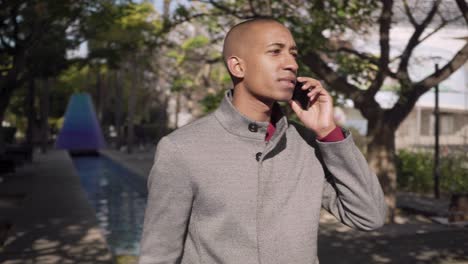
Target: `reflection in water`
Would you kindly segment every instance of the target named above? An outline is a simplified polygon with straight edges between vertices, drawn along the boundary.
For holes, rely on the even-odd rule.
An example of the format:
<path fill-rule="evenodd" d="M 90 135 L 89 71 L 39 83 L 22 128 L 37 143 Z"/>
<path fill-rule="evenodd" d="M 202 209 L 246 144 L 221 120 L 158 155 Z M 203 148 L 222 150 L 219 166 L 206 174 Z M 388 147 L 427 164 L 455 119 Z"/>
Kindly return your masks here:
<path fill-rule="evenodd" d="M 143 220 L 147 193 L 145 180 L 141 177 L 129 171 L 113 161 L 105 157 L 99 156 L 81 156 L 72 158 L 80 176 L 82 185 L 86 191 L 91 204 L 95 210 L 99 223 L 105 234 L 108 242 L 111 248 L 116 255 L 138 255 L 140 238 L 143 224 Z"/>

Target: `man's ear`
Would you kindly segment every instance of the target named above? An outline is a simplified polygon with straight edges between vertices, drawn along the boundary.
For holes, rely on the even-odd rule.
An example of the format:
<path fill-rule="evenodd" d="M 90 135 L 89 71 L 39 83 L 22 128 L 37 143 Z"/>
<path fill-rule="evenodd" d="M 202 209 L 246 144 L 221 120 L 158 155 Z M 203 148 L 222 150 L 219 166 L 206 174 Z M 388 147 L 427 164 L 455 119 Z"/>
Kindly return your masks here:
<path fill-rule="evenodd" d="M 232 56 L 228 58 L 227 63 L 228 68 L 230 72 L 234 77 L 239 78 L 243 78 L 244 76 L 244 72 L 243 61 L 239 58 L 235 56 Z"/>

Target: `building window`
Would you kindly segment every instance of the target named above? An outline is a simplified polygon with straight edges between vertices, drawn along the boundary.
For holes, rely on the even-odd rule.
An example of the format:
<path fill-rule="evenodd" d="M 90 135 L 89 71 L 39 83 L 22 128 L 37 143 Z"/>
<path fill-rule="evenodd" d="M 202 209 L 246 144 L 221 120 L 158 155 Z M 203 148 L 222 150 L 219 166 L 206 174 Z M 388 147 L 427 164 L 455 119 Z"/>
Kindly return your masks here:
<path fill-rule="evenodd" d="M 449 135 L 454 133 L 455 127 L 455 119 L 454 115 L 446 113 L 442 113 L 440 114 L 440 118 L 439 129 L 440 135 Z M 435 135 L 435 116 L 431 114 L 430 119 L 430 135 Z"/>

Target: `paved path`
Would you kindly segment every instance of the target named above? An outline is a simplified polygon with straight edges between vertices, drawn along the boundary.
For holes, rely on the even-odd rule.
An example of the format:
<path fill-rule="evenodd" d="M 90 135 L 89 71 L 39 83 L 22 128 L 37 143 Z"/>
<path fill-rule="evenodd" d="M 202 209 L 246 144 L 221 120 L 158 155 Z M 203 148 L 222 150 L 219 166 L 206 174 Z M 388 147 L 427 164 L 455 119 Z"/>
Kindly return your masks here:
<path fill-rule="evenodd" d="M 318 252 L 321 264 L 334 263 L 353 264 L 376 263 L 420 264 L 424 263 L 445 264 L 468 264 L 468 229 L 452 227 L 434 223 L 421 215 L 407 215 L 401 214 L 398 218 L 401 224 L 388 224 L 380 229 L 370 232 L 360 232 L 349 228 L 339 223 L 329 213 L 323 213 L 319 234 L 319 248 Z"/>
<path fill-rule="evenodd" d="M 0 183 L 0 219 L 9 221 L 13 223 L 13 228 L 9 231 L 5 245 L 0 248 L 0 264 L 20 264 L 77 263 L 113 263 L 112 256 L 104 238 L 98 226 L 95 213 L 89 204 L 85 192 L 81 189 L 80 181 L 69 156 L 65 151 L 53 150 L 44 155 L 36 154 L 32 163 L 18 169 L 15 174 L 7 178 L 5 182 Z"/>

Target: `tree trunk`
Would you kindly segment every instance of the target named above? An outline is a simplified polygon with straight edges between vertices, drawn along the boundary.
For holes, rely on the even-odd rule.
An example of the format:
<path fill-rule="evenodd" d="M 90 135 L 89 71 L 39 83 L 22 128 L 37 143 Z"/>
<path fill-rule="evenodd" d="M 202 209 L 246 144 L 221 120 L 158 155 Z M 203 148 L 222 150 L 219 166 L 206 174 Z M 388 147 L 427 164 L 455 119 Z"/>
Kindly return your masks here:
<path fill-rule="evenodd" d="M 168 19 L 170 14 L 170 5 L 172 1 L 170 0 L 164 0 L 163 9 L 163 17 L 164 19 Z"/>
<path fill-rule="evenodd" d="M 12 94 L 14 90 L 21 86 L 25 80 L 25 78 L 18 78 L 20 71 L 21 73 L 25 63 L 25 57 L 22 49 L 18 51 L 17 55 L 13 60 L 13 68 L 8 71 L 7 75 L 0 78 L 0 128 L 3 120 L 4 122 L 4 116 L 10 100 Z M 2 138 L 0 135 L 0 141 Z"/>
<path fill-rule="evenodd" d="M 41 122 L 41 151 L 42 153 L 46 153 L 47 149 L 49 134 L 48 115 L 49 117 L 49 91 L 51 83 L 51 81 L 48 77 L 48 79 L 42 81 L 43 84 L 41 88 L 40 104 Z"/>
<path fill-rule="evenodd" d="M 128 108 L 127 137 L 127 151 L 130 155 L 133 151 L 134 139 L 134 125 L 136 97 L 136 89 L 138 88 L 139 82 L 137 65 L 136 58 L 135 58 L 132 64 L 133 66 L 132 79 L 133 77 L 132 87 L 130 87 L 128 100 L 129 100 L 128 104 Z"/>
<path fill-rule="evenodd" d="M 102 123 L 102 99 L 103 101 L 102 94 L 102 89 L 101 85 L 102 81 L 101 80 L 100 67 L 101 66 L 97 65 L 96 70 L 96 92 L 95 90 L 96 98 L 95 96 L 96 100 L 95 99 L 96 106 L 97 116 L 99 123 Z"/>
<path fill-rule="evenodd" d="M 123 86 L 122 78 L 122 74 L 120 69 L 118 69 L 114 71 L 114 75 L 115 83 L 114 81 L 115 89 L 115 118 L 114 116 L 117 136 L 116 137 L 117 143 L 116 141 L 117 149 L 119 149 L 122 145 L 123 142 L 122 137 L 122 107 L 123 103 L 122 96 L 122 84 Z"/>
<path fill-rule="evenodd" d="M 2 129 L 3 125 L 2 125 L 4 118 L 4 114 L 6 110 L 6 106 L 8 102 L 4 102 L 3 98 L 0 97 L 0 154 L 4 154 L 3 153 L 5 150 L 4 142 L 3 127 Z"/>
<path fill-rule="evenodd" d="M 176 99 L 175 112 L 175 126 L 173 126 L 177 129 L 179 125 L 179 116 L 180 110 L 181 98 L 180 91 L 178 91 L 176 95 Z"/>
<path fill-rule="evenodd" d="M 0 154 L 4 152 L 5 150 L 5 145 L 3 131 L 2 126 L 3 120 L 4 122 L 5 113 L 9 104 L 10 99 L 13 91 L 13 87 L 9 86 L 4 86 L 6 87 L 0 87 Z M 9 83 L 6 85 L 15 85 L 15 83 Z"/>
<path fill-rule="evenodd" d="M 112 117 L 111 116 L 112 111 L 109 108 L 112 98 L 112 92 L 111 88 L 113 81 L 112 70 L 108 69 L 108 70 L 104 76 L 105 77 L 105 81 L 102 86 L 101 90 L 102 106 L 101 105 L 102 111 L 102 115 L 101 126 L 106 132 L 107 130 L 106 134 L 108 137 L 109 126 L 111 122 Z"/>
<path fill-rule="evenodd" d="M 370 141 L 367 150 L 367 159 L 372 170 L 376 173 L 384 192 L 387 205 L 389 210 L 387 219 L 391 222 L 394 222 L 396 202 L 397 177 L 395 147 L 395 133 L 396 129 L 389 126 L 389 125 L 382 122 L 378 125 L 373 127 L 370 131 Z"/>
<path fill-rule="evenodd" d="M 13 92 L 17 83 L 15 82 L 10 82 L 12 83 L 8 83 L 7 86 L 3 87 L 0 87 L 0 127 L 3 121 L 4 121 L 5 113 L 9 105 L 10 99 Z"/>
<path fill-rule="evenodd" d="M 34 77 L 30 77 L 29 82 L 28 88 L 27 103 L 26 101 L 27 109 L 27 124 L 26 143 L 27 145 L 33 147 L 34 130 L 34 126 L 36 118 L 34 106 L 35 96 L 35 81 Z"/>

